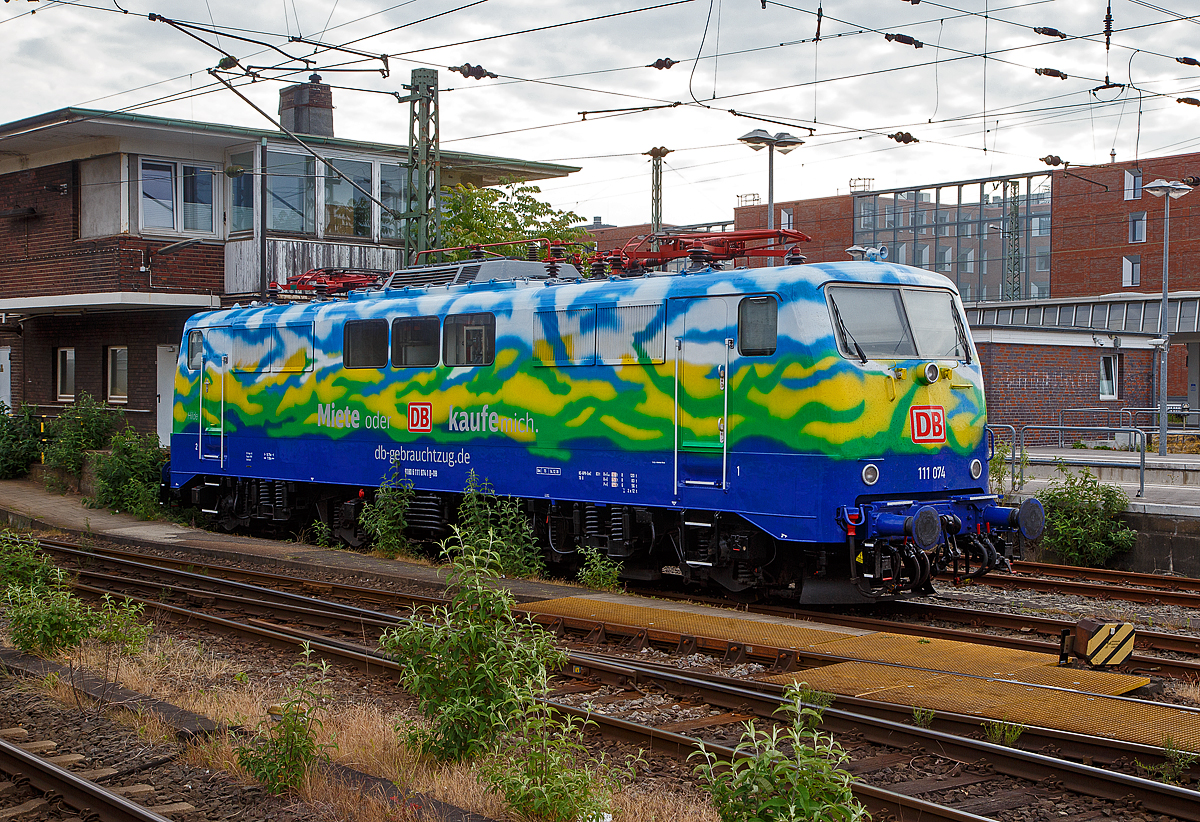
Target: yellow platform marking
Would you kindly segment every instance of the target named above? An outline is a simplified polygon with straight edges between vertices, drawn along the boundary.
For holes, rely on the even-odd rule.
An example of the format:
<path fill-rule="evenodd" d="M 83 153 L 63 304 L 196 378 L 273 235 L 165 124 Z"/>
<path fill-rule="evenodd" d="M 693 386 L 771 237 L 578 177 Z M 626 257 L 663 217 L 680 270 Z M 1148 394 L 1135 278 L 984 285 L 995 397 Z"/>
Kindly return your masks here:
<path fill-rule="evenodd" d="M 516 607 L 527 612 L 570 618 L 587 619 L 642 628 L 743 643 L 750 646 L 759 645 L 788 649 L 810 648 L 829 639 L 842 639 L 851 635 L 817 628 L 805 628 L 799 623 L 776 623 L 733 617 L 723 617 L 715 610 L 710 614 L 699 614 L 691 611 L 648 607 L 581 597 L 566 598 L 526 603 Z"/>
<path fill-rule="evenodd" d="M 770 677 L 766 681 L 784 684 L 801 681 L 813 689 L 897 704 L 1069 731 L 1112 738 L 1159 747 L 1168 735 L 1181 750 L 1200 750 L 1200 714 L 1165 704 L 1118 701 L 1107 695 L 1054 690 L 1024 683 L 927 672 L 867 663 L 849 662 Z M 1101 678 L 1115 676 L 1104 672 L 1038 667 L 1018 672 L 1023 676 L 1060 673 L 1064 680 L 1073 678 L 1083 685 L 1094 685 Z M 1050 684 L 1072 685 L 1068 681 Z"/>

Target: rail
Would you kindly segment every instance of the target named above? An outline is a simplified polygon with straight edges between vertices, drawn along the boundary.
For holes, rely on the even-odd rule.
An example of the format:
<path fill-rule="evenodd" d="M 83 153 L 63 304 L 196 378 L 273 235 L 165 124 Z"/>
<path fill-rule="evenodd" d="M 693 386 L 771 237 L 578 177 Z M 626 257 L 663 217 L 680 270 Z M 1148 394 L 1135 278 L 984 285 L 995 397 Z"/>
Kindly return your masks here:
<path fill-rule="evenodd" d="M 1146 433 L 1140 429 L 1132 427 L 1128 428 L 1089 426 L 1068 426 L 1026 425 L 1020 429 L 1020 447 L 1023 453 L 1025 449 L 1025 437 L 1027 431 L 1045 431 L 1062 433 L 1066 431 L 1085 431 L 1097 433 L 1125 433 L 1140 439 L 1141 446 L 1139 450 L 1140 458 L 1138 498 L 1144 497 L 1145 479 Z M 1022 466 L 1021 475 L 1021 483 L 1024 484 L 1024 466 Z"/>
<path fill-rule="evenodd" d="M 1121 426 L 1123 416 L 1129 415 L 1129 427 L 1134 427 L 1133 416 L 1131 412 L 1136 409 L 1126 408 L 1117 409 L 1109 407 L 1073 407 L 1060 409 L 1058 416 L 1058 426 L 1064 426 L 1064 414 L 1076 412 L 1082 413 L 1086 412 L 1095 414 L 1104 413 L 1106 417 L 1105 426 L 1111 426 L 1112 414 L 1118 414 L 1117 425 Z M 1063 447 L 1062 432 L 1060 432 L 1059 441 L 1059 448 Z"/>
<path fill-rule="evenodd" d="M 1003 424 L 989 424 L 985 427 L 991 440 L 989 444 L 988 457 L 989 463 L 994 455 L 996 435 L 994 429 L 1005 429 L 1011 433 L 1011 451 L 1010 455 L 1011 465 L 1011 470 L 1010 489 L 1015 489 L 1017 476 L 1016 467 L 1017 455 L 1018 451 L 1017 444 L 1017 431 L 1013 425 Z"/>

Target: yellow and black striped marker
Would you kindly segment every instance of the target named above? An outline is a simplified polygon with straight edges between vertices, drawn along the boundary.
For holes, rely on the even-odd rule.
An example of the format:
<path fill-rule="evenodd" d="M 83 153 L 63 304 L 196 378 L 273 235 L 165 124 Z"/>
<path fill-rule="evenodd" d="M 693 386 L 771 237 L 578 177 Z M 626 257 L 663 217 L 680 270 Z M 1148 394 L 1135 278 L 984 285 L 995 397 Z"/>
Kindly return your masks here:
<path fill-rule="evenodd" d="M 1135 631 L 1133 623 L 1109 622 L 1093 618 L 1084 618 L 1077 623 L 1075 634 L 1075 653 L 1078 658 L 1094 666 L 1113 666 L 1121 664 L 1128 659 L 1134 647 Z"/>

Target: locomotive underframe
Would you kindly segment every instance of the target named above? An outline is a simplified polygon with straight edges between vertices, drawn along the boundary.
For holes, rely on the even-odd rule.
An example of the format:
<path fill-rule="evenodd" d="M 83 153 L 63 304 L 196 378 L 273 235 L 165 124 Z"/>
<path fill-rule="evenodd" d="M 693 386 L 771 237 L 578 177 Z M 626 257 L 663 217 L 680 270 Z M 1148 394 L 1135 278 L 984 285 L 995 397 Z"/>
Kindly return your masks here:
<path fill-rule="evenodd" d="M 846 603 L 848 593 L 866 603 L 896 598 L 912 593 L 932 593 L 931 578 L 946 573 L 958 579 L 977 577 L 1020 555 L 1020 535 L 979 528 L 977 533 L 945 533 L 944 539 L 933 547 L 920 548 L 912 536 L 859 535 L 851 525 L 844 543 L 803 543 L 776 539 L 739 515 L 727 512 L 524 498 L 523 504 L 554 572 L 571 576 L 582 565 L 584 550 L 594 550 L 623 564 L 621 579 L 651 583 L 673 575 L 685 584 L 715 587 L 734 594 L 772 596 L 807 604 Z M 210 515 L 226 530 L 251 529 L 279 533 L 303 527 L 314 520 L 322 521 L 336 540 L 357 549 L 369 541 L 358 520 L 364 503 L 374 498 L 375 489 L 292 481 L 210 476 L 198 477 L 179 491 L 184 499 Z M 449 534 L 461 494 L 415 490 L 406 515 L 411 536 L 436 542 Z"/>

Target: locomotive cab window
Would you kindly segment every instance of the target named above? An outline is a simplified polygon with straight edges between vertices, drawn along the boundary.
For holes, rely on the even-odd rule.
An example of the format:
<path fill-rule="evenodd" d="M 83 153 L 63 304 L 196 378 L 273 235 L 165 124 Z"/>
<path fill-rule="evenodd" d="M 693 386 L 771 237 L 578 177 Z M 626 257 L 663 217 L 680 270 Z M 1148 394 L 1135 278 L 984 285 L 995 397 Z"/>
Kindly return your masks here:
<path fill-rule="evenodd" d="M 446 366 L 467 366 L 490 365 L 494 361 L 495 341 L 495 316 L 490 313 L 448 315 L 445 320 L 445 331 L 443 339 L 443 359 Z"/>
<path fill-rule="evenodd" d="M 344 326 L 343 360 L 345 368 L 381 368 L 386 366 L 388 361 L 388 324 L 386 320 L 361 320 L 347 321 Z"/>
<path fill-rule="evenodd" d="M 738 312 L 738 350 L 742 356 L 769 356 L 775 353 L 777 345 L 777 301 L 772 296 L 747 298 L 740 301 Z"/>
<path fill-rule="evenodd" d="M 392 321 L 392 344 L 391 357 L 393 367 L 426 367 L 438 365 L 439 320 L 436 316 L 429 317 L 399 318 Z"/>
<path fill-rule="evenodd" d="M 201 369 L 203 357 L 203 332 L 199 330 L 193 330 L 188 334 L 187 351 L 187 368 L 193 371 Z"/>
<path fill-rule="evenodd" d="M 869 358 L 894 359 L 921 357 L 963 360 L 970 363 L 972 355 L 965 324 L 953 295 L 946 290 L 874 286 L 866 287 L 832 286 L 827 289 L 829 306 L 840 348 L 846 356 L 865 361 Z"/>

